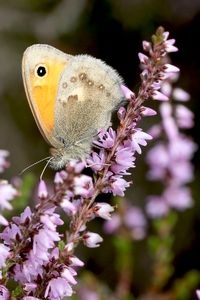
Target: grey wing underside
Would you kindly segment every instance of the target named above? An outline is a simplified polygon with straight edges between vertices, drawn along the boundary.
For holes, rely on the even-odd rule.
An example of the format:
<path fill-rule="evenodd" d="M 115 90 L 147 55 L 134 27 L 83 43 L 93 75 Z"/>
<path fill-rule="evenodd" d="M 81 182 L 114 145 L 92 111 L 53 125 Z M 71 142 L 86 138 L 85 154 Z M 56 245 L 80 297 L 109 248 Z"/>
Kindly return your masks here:
<path fill-rule="evenodd" d="M 86 55 L 80 55 L 78 56 L 74 56 L 63 73 L 60 82 L 56 101 L 55 114 L 55 131 L 54 136 L 69 146 L 84 140 L 90 141 L 100 128 L 106 128 L 110 126 L 111 113 L 119 104 L 122 101 L 123 97 L 120 86 L 122 82 L 122 80 L 115 70 L 108 66 L 102 61 Z"/>

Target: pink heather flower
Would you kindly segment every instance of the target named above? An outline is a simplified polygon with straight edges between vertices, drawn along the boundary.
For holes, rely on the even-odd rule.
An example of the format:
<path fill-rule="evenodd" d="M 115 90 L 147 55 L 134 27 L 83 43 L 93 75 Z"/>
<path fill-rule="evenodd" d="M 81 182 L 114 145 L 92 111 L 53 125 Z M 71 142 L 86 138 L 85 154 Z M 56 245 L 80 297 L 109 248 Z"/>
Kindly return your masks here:
<path fill-rule="evenodd" d="M 157 115 L 157 112 L 154 110 L 148 107 L 143 106 L 142 105 L 141 110 L 142 108 L 141 115 L 146 117 L 147 116 L 152 116 Z"/>
<path fill-rule="evenodd" d="M 78 275 L 77 274 L 76 271 L 69 267 L 65 267 L 63 271 L 61 273 L 61 277 L 66 279 L 69 283 L 74 285 L 78 283 L 77 282 L 74 278 L 74 276 Z"/>
<path fill-rule="evenodd" d="M 169 32 L 165 32 L 164 31 L 163 36 L 165 36 L 165 49 L 168 53 L 173 52 L 177 52 L 178 50 L 178 49 L 175 45 L 174 47 L 175 41 L 175 39 L 171 39 L 167 40 L 168 36 L 169 36 Z"/>
<path fill-rule="evenodd" d="M 140 145 L 144 146 L 148 145 L 147 144 L 146 140 L 150 140 L 153 138 L 150 135 L 144 132 L 140 129 L 138 128 L 132 136 L 132 144 L 135 151 L 139 153 L 137 154 L 141 154 L 142 152 Z"/>
<path fill-rule="evenodd" d="M 80 175 L 79 177 L 75 177 L 74 184 L 74 191 L 75 195 L 80 195 L 84 197 L 85 198 L 89 197 L 92 194 L 93 190 L 93 185 L 92 178 L 90 176 L 84 175 Z"/>
<path fill-rule="evenodd" d="M 38 276 L 42 277 L 42 272 L 43 272 L 42 268 L 42 264 L 43 260 L 41 259 L 40 265 L 38 262 L 39 260 L 35 258 L 32 249 L 28 255 L 27 254 L 28 258 L 23 264 L 16 264 L 13 271 L 14 271 L 14 275 L 13 276 L 15 280 L 16 281 L 21 283 L 22 284 L 26 284 L 27 282 L 29 283 L 35 281 Z"/>
<path fill-rule="evenodd" d="M 192 159 L 194 153 L 197 149 L 197 145 L 189 138 L 187 136 L 181 135 L 177 138 L 178 139 L 173 140 L 169 147 L 171 156 L 173 156 L 177 161 L 181 161 L 185 160 L 188 161 Z"/>
<path fill-rule="evenodd" d="M 114 209 L 110 204 L 106 203 L 97 203 L 96 205 L 95 203 L 94 209 L 95 215 L 104 219 L 109 220 L 111 219 L 111 212 L 115 211 L 114 210 Z"/>
<path fill-rule="evenodd" d="M 172 43 L 176 41 L 172 39 L 172 40 L 168 40 L 168 42 L 166 44 L 166 50 L 168 53 L 173 52 L 177 52 L 178 50 L 178 48 L 172 45 Z M 171 41 L 171 43 L 169 42 Z"/>
<path fill-rule="evenodd" d="M 9 164 L 7 160 L 5 159 L 9 156 L 9 152 L 5 150 L 0 149 L 0 173 L 2 173 L 5 169 L 9 167 Z"/>
<path fill-rule="evenodd" d="M 12 243 L 16 240 L 17 236 L 20 237 L 21 237 L 21 232 L 19 228 L 16 224 L 11 224 L 13 223 L 9 224 L 9 226 L 5 227 L 5 228 L 1 234 L 0 232 L 0 238 L 4 240 L 5 244 L 10 246 L 14 244 Z"/>
<path fill-rule="evenodd" d="M 8 290 L 5 286 L 1 285 L 0 286 L 0 299 L 3 300 L 9 300 L 10 298 L 10 294 Z"/>
<path fill-rule="evenodd" d="M 62 177 L 60 172 L 56 172 L 54 179 L 54 183 L 57 184 L 62 184 L 63 182 L 63 177 Z"/>
<path fill-rule="evenodd" d="M 192 181 L 194 177 L 193 170 L 193 166 L 188 162 L 181 161 L 179 162 L 174 162 L 174 164 L 171 164 L 169 170 L 174 178 L 174 183 L 179 184 L 177 185 L 185 184 Z"/>
<path fill-rule="evenodd" d="M 114 196 L 124 196 L 124 192 L 126 189 L 126 188 L 130 186 L 130 182 L 128 182 L 124 179 L 116 175 L 117 176 L 112 176 L 111 180 L 110 187 L 104 189 L 105 192 L 112 192 Z"/>
<path fill-rule="evenodd" d="M 10 253 L 10 248 L 4 245 L 5 244 L 0 244 L 0 268 L 5 267 L 5 262 L 8 257 L 9 257 Z"/>
<path fill-rule="evenodd" d="M 18 225 L 23 224 L 28 221 L 30 221 L 33 215 L 33 213 L 31 211 L 30 207 L 26 207 L 24 211 L 21 213 L 20 217 L 17 216 L 13 217 L 13 219 L 14 223 Z"/>
<path fill-rule="evenodd" d="M 135 95 L 134 94 L 130 89 L 123 85 L 121 85 L 121 89 L 126 99 L 130 99 L 134 97 Z"/>
<path fill-rule="evenodd" d="M 0 217 L 0 225 L 7 226 L 9 224 L 7 220 L 6 221 L 6 217 L 5 219 L 1 214 Z"/>
<path fill-rule="evenodd" d="M 38 188 L 38 197 L 42 199 L 42 198 L 46 198 L 48 195 L 48 193 L 46 185 L 44 181 L 45 180 L 40 180 Z"/>
<path fill-rule="evenodd" d="M 142 64 L 146 64 L 147 63 L 149 59 L 148 56 L 147 56 L 142 53 L 138 53 L 138 55 L 139 59 Z"/>
<path fill-rule="evenodd" d="M 127 207 L 127 209 L 125 212 L 123 219 L 124 223 L 131 232 L 132 236 L 135 240 L 139 240 L 144 238 L 146 234 L 146 220 L 143 213 L 142 213 L 141 209 L 135 206 L 131 206 L 133 207 Z"/>
<path fill-rule="evenodd" d="M 154 218 L 159 218 L 161 217 L 166 216 L 169 211 L 169 208 L 167 204 L 163 199 L 162 197 L 158 196 L 152 196 L 154 195 L 147 197 L 147 201 L 146 210 L 149 217 Z"/>
<path fill-rule="evenodd" d="M 56 231 L 57 226 L 63 225 L 64 224 L 63 220 L 61 220 L 59 215 L 55 213 L 53 213 L 53 209 L 49 210 L 46 211 L 46 214 L 42 215 L 41 214 L 40 220 L 43 225 L 44 223 L 44 227 L 45 227 L 53 232 L 57 232 Z"/>
<path fill-rule="evenodd" d="M 60 240 L 59 233 L 56 231 L 46 227 L 46 225 L 44 228 L 40 229 L 38 233 L 34 236 L 33 243 L 33 253 L 36 259 L 38 258 L 39 260 L 48 261 L 48 249 L 53 248 L 54 246 L 54 242 L 56 242 Z"/>
<path fill-rule="evenodd" d="M 47 286 L 44 297 L 46 298 L 48 297 L 49 299 L 58 300 L 65 298 L 63 297 L 68 297 L 72 296 L 73 292 L 72 288 L 68 282 L 65 278 L 57 277 L 59 278 L 54 278 L 50 280 Z"/>
<path fill-rule="evenodd" d="M 178 210 L 184 210 L 189 208 L 193 205 L 193 201 L 191 193 L 191 190 L 188 188 L 183 186 L 182 188 L 175 186 L 169 186 L 164 192 L 163 196 L 166 202 L 169 206 Z"/>
<path fill-rule="evenodd" d="M 160 106 L 160 112 L 162 119 L 163 126 L 167 136 L 169 139 L 172 138 L 176 138 L 178 134 L 178 129 L 176 125 L 175 121 L 172 115 L 172 108 L 170 104 L 171 103 L 165 103 L 161 105 Z"/>
<path fill-rule="evenodd" d="M 173 65 L 169 64 L 165 64 L 165 72 L 167 73 L 171 73 L 178 72 L 181 70 L 179 68 Z"/>
<path fill-rule="evenodd" d="M 100 244 L 103 240 L 101 236 L 99 234 L 91 232 L 87 231 L 89 232 L 86 232 L 83 236 L 83 241 L 86 246 L 90 248 L 95 248 L 100 246 Z"/>
<path fill-rule="evenodd" d="M 68 177 L 68 173 L 64 170 L 59 171 L 61 172 L 57 172 L 54 179 L 54 181 L 56 184 L 55 180 L 57 179 L 58 181 L 58 177 L 60 181 L 63 181 L 58 183 L 63 183 Z M 58 173 L 58 176 L 57 174 Z"/>
<path fill-rule="evenodd" d="M 199 300 L 200 298 L 200 290 L 196 290 L 196 293 Z"/>
<path fill-rule="evenodd" d="M 64 180 L 66 180 L 68 176 L 67 172 L 64 170 L 59 171 L 61 172 L 56 172 L 54 179 L 54 183 L 57 185 L 65 183 L 64 182 Z"/>
<path fill-rule="evenodd" d="M 108 131 L 101 130 L 99 134 L 98 135 L 98 141 L 94 141 L 94 145 L 95 144 L 101 148 L 109 149 L 113 147 L 116 137 L 116 132 L 110 127 L 108 130 Z"/>
<path fill-rule="evenodd" d="M 169 36 L 169 32 L 167 31 L 166 31 L 162 33 L 163 37 L 163 40 L 166 41 L 167 40 Z M 173 42 L 174 40 L 173 45 L 175 42 L 174 38 L 173 40 Z"/>
<path fill-rule="evenodd" d="M 152 96 L 154 100 L 164 101 L 168 101 L 169 99 L 166 95 L 156 90 L 155 90 Z"/>
<path fill-rule="evenodd" d="M 59 248 L 57 246 L 55 247 L 51 250 L 50 251 L 50 256 L 49 257 L 51 261 L 53 259 L 56 260 L 59 258 L 60 252 Z"/>
<path fill-rule="evenodd" d="M 76 256 L 70 255 L 69 258 L 70 266 L 75 266 L 76 268 L 76 266 L 80 267 L 84 266 L 84 262 L 83 262 L 78 258 Z"/>
<path fill-rule="evenodd" d="M 36 289 L 37 288 L 37 284 L 35 283 L 25 283 L 24 286 L 24 290 L 29 293 L 33 293 Z M 27 296 L 28 299 L 30 297 L 31 299 L 30 295 L 29 297 Z M 35 299 L 38 299 L 36 298 L 32 297 Z M 26 298 L 25 296 L 23 299 Z"/>
<path fill-rule="evenodd" d="M 13 198 L 17 196 L 18 194 L 17 190 L 10 184 L 7 181 L 4 180 L 0 181 L 0 208 L 1 210 L 6 209 L 11 210 L 12 208 L 11 204 L 9 202 L 14 199 Z"/>
<path fill-rule="evenodd" d="M 102 170 L 102 169 L 105 165 L 105 160 L 106 158 L 105 153 L 102 149 L 98 152 L 100 153 L 92 152 L 91 154 L 87 159 L 87 163 L 89 167 L 93 169 L 94 171 L 98 171 Z"/>
<path fill-rule="evenodd" d="M 172 107 L 170 103 L 162 103 L 159 108 L 161 115 L 163 119 L 163 123 L 164 123 L 166 118 L 169 119 L 171 118 L 175 124 L 174 118 L 173 120 L 172 115 Z M 167 130 L 169 128 L 166 128 L 166 132 Z"/>
<path fill-rule="evenodd" d="M 161 81 L 160 80 L 156 82 L 154 82 L 151 84 L 151 88 L 156 91 L 156 90 L 160 90 L 162 86 L 161 85 Z"/>
<path fill-rule="evenodd" d="M 192 128 L 194 124 L 193 118 L 194 120 L 194 115 L 188 108 L 183 105 L 177 105 L 175 109 L 175 115 L 177 120 L 177 124 L 179 128 Z"/>
<path fill-rule="evenodd" d="M 63 197 L 62 202 L 61 200 L 60 206 L 65 212 L 66 213 L 68 214 L 66 215 L 72 216 L 70 215 L 75 215 L 77 211 L 77 207 L 69 200 L 68 201 L 67 197 Z"/>
<path fill-rule="evenodd" d="M 170 97 L 172 92 L 172 85 L 166 80 L 162 83 L 161 88 L 162 93 L 168 97 Z"/>
<path fill-rule="evenodd" d="M 69 166 L 72 167 L 73 167 L 75 175 L 76 174 L 80 174 L 83 170 L 85 168 L 85 164 L 84 161 L 82 161 L 72 160 L 71 162 L 70 160 Z"/>
<path fill-rule="evenodd" d="M 118 147 L 116 151 L 115 158 L 116 163 L 119 165 L 123 166 L 127 169 L 129 167 L 133 167 L 133 159 L 132 155 L 133 156 L 130 150 L 130 148 L 126 147 L 122 148 L 124 147 Z"/>
<path fill-rule="evenodd" d="M 127 175 L 128 173 L 125 171 L 131 167 L 133 168 L 134 166 L 134 162 L 135 158 L 133 155 L 133 151 L 131 147 L 131 142 L 128 148 L 124 144 L 124 147 L 120 145 L 116 151 L 115 157 L 115 161 L 111 166 L 111 171 L 116 174 L 123 174 Z"/>
<path fill-rule="evenodd" d="M 165 178 L 166 173 L 166 169 L 168 166 L 169 161 L 169 157 L 166 149 L 165 146 L 160 143 L 148 151 L 147 156 L 147 162 L 151 167 L 148 173 L 147 172 L 147 177 L 151 180 L 160 180 L 164 178 Z"/>
<path fill-rule="evenodd" d="M 143 49 L 144 50 L 147 52 L 149 52 L 149 51 L 151 48 L 151 43 L 147 41 L 143 41 L 142 43 Z"/>
<path fill-rule="evenodd" d="M 69 242 L 69 243 L 65 245 L 65 250 L 68 250 L 66 251 L 70 253 L 74 248 L 74 243 L 73 242 Z"/>
<path fill-rule="evenodd" d="M 187 92 L 180 88 L 177 87 L 173 89 L 172 93 L 172 97 L 176 100 L 181 102 L 185 102 L 190 100 L 190 96 Z"/>

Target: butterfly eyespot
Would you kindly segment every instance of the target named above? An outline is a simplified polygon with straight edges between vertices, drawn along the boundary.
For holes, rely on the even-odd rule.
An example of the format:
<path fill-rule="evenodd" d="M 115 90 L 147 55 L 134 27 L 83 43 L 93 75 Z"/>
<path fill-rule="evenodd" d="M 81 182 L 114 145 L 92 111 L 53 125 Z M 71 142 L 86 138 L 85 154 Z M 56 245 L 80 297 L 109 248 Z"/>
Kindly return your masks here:
<path fill-rule="evenodd" d="M 62 85 L 62 86 L 64 89 L 67 88 L 68 85 L 67 82 L 63 82 Z"/>
<path fill-rule="evenodd" d="M 75 82 L 77 81 L 77 78 L 74 76 L 73 75 L 70 79 L 70 81 L 74 83 Z"/>
<path fill-rule="evenodd" d="M 88 76 L 84 73 L 80 73 L 79 76 L 80 80 L 85 80 L 87 77 Z"/>
<path fill-rule="evenodd" d="M 100 86 L 99 84 L 99 89 L 102 90 L 106 89 L 105 88 L 103 84 L 101 84 Z"/>
<path fill-rule="evenodd" d="M 91 86 L 95 83 L 93 81 L 89 80 L 87 82 L 89 86 Z"/>
<path fill-rule="evenodd" d="M 47 67 L 45 65 L 41 64 L 39 65 L 37 65 L 35 69 L 35 75 L 38 77 L 45 77 L 47 74 Z"/>

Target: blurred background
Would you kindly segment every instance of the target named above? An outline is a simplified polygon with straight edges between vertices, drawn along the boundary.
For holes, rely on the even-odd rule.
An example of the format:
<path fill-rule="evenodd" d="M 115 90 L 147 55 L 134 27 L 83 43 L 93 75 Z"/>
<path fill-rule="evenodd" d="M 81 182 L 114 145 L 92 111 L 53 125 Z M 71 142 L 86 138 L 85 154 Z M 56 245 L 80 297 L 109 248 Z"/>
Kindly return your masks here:
<path fill-rule="evenodd" d="M 142 40 L 149 39 L 158 26 L 163 26 L 170 34 L 171 38 L 175 38 L 179 51 L 171 55 L 172 63 L 181 69 L 181 74 L 177 85 L 187 91 L 191 96 L 191 100 L 188 105 L 195 115 L 195 126 L 189 132 L 196 144 L 200 144 L 200 107 L 199 103 L 200 81 L 200 0 L 194 0 L 189 1 L 183 0 L 95 0 L 0 0 L 0 135 L 1 139 L 0 148 L 9 150 L 11 167 L 5 175 L 9 178 L 18 175 L 25 167 L 47 156 L 49 148 L 41 136 L 37 128 L 28 105 L 24 91 L 21 73 L 21 61 L 24 50 L 29 46 L 35 43 L 47 43 L 69 54 L 87 53 L 103 60 L 116 69 L 124 79 L 127 86 L 136 92 L 140 82 L 140 71 L 138 57 L 138 52 L 142 50 Z M 200 194 L 199 182 L 200 160 L 198 150 L 193 159 L 193 163 L 195 170 L 195 180 L 191 185 L 195 202 L 194 207 L 188 211 L 179 214 L 179 220 L 175 229 L 175 236 L 173 264 L 175 271 L 163 288 L 168 290 L 174 280 L 180 278 L 190 270 L 198 270 L 200 266 L 200 251 L 199 236 L 200 220 L 199 216 L 200 210 L 199 200 Z M 149 262 L 144 242 L 142 241 L 134 247 L 134 252 L 136 263 L 139 261 L 131 288 L 135 295 L 141 295 L 146 288 L 150 271 L 148 266 Z M 88 257 L 88 267 L 100 273 L 100 278 L 110 278 L 108 285 L 111 290 L 115 284 L 115 278 L 111 262 L 112 254 L 104 256 L 105 260 L 97 261 L 96 256 L 101 257 L 102 252 L 106 253 L 112 250 L 104 245 L 97 251 L 90 250 L 84 257 Z M 143 203 L 145 197 L 149 192 L 149 184 L 142 181 L 145 177 L 145 170 L 144 159 L 140 157 L 133 175 L 134 185 L 127 193 L 127 197 L 137 204 Z M 30 171 L 38 176 L 43 166 L 39 165 Z M 143 128 L 147 128 L 156 120 L 145 120 Z M 179 299 L 196 299 L 194 292 Z M 164 297 L 160 296 L 152 299 L 175 299 L 166 293 Z M 86 276 L 87 280 L 94 286 L 97 282 Z M 146 297 L 139 299 L 151 299 Z M 131 297 L 125 299 L 135 299 Z"/>

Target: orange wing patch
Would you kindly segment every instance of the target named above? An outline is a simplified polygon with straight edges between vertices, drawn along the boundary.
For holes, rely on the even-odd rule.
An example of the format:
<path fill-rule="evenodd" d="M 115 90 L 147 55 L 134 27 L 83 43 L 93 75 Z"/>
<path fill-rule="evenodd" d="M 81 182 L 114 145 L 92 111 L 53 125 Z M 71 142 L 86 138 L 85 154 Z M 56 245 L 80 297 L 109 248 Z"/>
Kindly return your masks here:
<path fill-rule="evenodd" d="M 32 103 L 34 116 L 36 120 L 37 124 L 41 131 L 44 136 L 45 133 L 47 139 L 48 133 L 52 132 L 54 126 L 55 120 L 54 114 L 55 110 L 55 104 L 57 95 L 57 91 L 60 78 L 61 74 L 67 63 L 68 62 L 60 62 L 52 60 L 44 63 L 47 67 L 48 72 L 46 76 L 42 78 L 37 77 L 34 73 L 30 74 L 30 81 L 32 89 L 31 93 Z"/>

